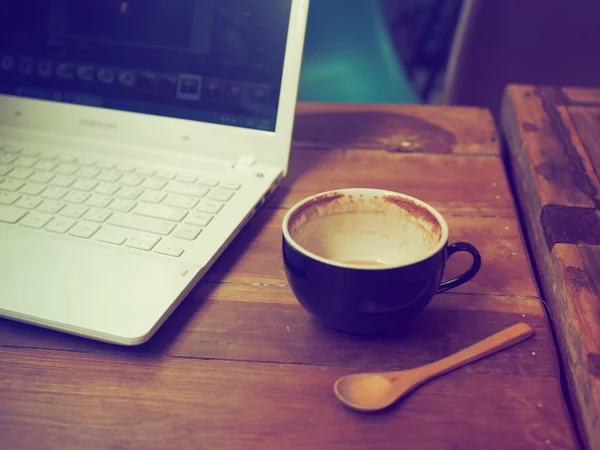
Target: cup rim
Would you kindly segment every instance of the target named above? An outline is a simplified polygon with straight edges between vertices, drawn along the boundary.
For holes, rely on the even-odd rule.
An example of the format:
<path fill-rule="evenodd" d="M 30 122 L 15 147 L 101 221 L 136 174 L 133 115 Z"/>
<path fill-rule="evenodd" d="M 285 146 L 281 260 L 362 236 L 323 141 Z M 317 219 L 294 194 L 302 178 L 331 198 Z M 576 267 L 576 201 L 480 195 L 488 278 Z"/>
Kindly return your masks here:
<path fill-rule="evenodd" d="M 283 218 L 282 225 L 282 230 L 284 238 L 289 245 L 299 252 L 308 257 L 325 264 L 342 268 L 378 271 L 394 269 L 410 266 L 425 261 L 439 252 L 447 244 L 448 238 L 448 225 L 444 218 L 435 208 L 421 200 L 406 194 L 382 189 L 364 188 L 346 188 L 327 191 L 312 195 L 300 201 L 290 208 Z M 289 221 L 295 212 L 303 206 L 312 202 L 319 197 L 336 193 L 347 194 L 368 193 L 373 196 L 378 195 L 399 197 L 413 202 L 417 205 L 426 209 L 437 219 L 441 227 L 441 235 L 438 244 L 429 252 L 419 259 L 405 263 L 392 265 L 388 264 L 384 266 L 371 266 L 345 263 L 325 258 L 307 250 L 298 244 L 291 236 L 289 229 Z"/>

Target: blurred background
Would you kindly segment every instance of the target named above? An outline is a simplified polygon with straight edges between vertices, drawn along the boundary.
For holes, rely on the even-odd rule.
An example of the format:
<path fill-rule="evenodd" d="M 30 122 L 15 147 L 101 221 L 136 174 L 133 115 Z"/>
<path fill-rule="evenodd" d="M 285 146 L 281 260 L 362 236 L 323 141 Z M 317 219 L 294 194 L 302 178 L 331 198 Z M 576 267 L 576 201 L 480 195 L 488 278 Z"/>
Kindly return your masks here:
<path fill-rule="evenodd" d="M 311 4 L 299 95 L 299 101 L 378 103 L 441 103 L 486 107 L 496 114 L 504 85 L 510 83 L 520 83 L 583 86 L 599 86 L 600 79 L 600 0 L 311 0 Z"/>

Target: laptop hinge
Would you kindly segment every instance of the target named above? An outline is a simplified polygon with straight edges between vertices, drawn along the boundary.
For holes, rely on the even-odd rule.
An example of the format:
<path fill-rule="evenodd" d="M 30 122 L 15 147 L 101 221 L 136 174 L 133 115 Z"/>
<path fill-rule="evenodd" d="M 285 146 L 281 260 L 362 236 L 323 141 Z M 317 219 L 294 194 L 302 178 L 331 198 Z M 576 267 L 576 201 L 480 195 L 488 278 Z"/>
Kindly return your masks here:
<path fill-rule="evenodd" d="M 234 168 L 243 169 L 250 169 L 256 162 L 255 158 L 250 156 L 240 156 L 233 166 Z"/>

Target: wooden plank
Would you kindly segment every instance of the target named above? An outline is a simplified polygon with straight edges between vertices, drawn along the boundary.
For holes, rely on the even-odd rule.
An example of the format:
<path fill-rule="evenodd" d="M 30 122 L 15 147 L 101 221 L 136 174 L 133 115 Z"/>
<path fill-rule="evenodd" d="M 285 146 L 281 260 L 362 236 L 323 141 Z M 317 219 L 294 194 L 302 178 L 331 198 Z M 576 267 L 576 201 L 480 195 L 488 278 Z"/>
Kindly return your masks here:
<path fill-rule="evenodd" d="M 499 375 L 474 370 L 458 370 L 421 387 L 400 404 L 380 414 L 364 415 L 345 409 L 332 395 L 332 385 L 336 378 L 350 372 L 344 368 L 195 360 L 183 358 L 149 358 L 144 356 L 91 354 L 0 348 L 0 433 L 4 447 L 12 449 L 116 448 L 141 449 L 167 448 L 278 449 L 334 448 L 345 449 L 415 449 L 450 448 L 522 449 L 538 448 L 575 449 L 572 431 L 565 421 L 558 382 L 555 378 Z M 526 351 L 525 343 L 489 358 L 508 358 L 508 365 L 519 364 L 514 355 Z"/>
<path fill-rule="evenodd" d="M 570 87 L 561 88 L 569 100 L 570 104 L 585 104 L 596 105 L 600 106 L 600 89 L 582 88 Z"/>
<path fill-rule="evenodd" d="M 381 151 L 353 150 L 349 151 L 337 150 L 325 151 L 295 147 L 291 153 L 290 171 L 282 185 L 268 202 L 267 206 L 289 208 L 302 199 L 320 192 L 349 187 L 365 187 L 386 189 L 411 195 L 429 203 L 443 213 L 452 214 L 515 217 L 514 206 L 501 160 L 495 157 L 446 155 L 392 154 Z"/>
<path fill-rule="evenodd" d="M 568 113 L 572 119 L 579 137 L 593 166 L 596 177 L 600 172 L 600 135 L 597 131 L 600 123 L 600 91 L 598 91 L 599 103 L 599 107 L 588 107 L 572 106 L 567 108 Z"/>
<path fill-rule="evenodd" d="M 488 335 L 521 321 L 525 321 L 536 328 L 537 335 L 518 355 L 519 364 L 498 364 L 504 357 L 491 362 L 483 361 L 472 370 L 481 370 L 496 374 L 542 377 L 558 377 L 558 372 L 553 341 L 546 324 L 544 312 L 538 299 L 528 299 L 467 295 L 441 295 L 407 328 L 397 330 L 385 336 L 352 336 L 325 328 L 318 323 L 295 301 L 283 303 L 238 300 L 244 297 L 260 298 L 282 288 L 265 287 L 234 289 L 240 285 L 219 285 L 220 291 L 215 293 L 214 286 L 202 285 L 189 296 L 149 343 L 140 347 L 122 348 L 7 321 L 0 322 L 0 345 L 65 350 L 84 352 L 119 353 L 205 358 L 352 367 L 361 370 L 389 370 L 425 364 L 459 350 Z M 289 289 L 284 289 L 288 296 L 293 297 Z"/>
<path fill-rule="evenodd" d="M 495 218 L 462 217 L 446 216 L 450 231 L 450 242 L 467 241 L 476 246 L 482 255 L 483 265 L 479 274 L 468 283 L 454 290 L 454 292 L 496 295 L 527 296 L 536 296 L 537 292 L 528 262 L 525 250 L 520 239 L 519 223 L 514 219 Z M 207 274 L 205 280 L 209 281 L 243 283 L 247 284 L 258 283 L 274 285 L 287 285 L 281 254 L 281 224 L 285 214 L 285 210 L 263 210 L 257 214 Z M 449 262 L 447 268 L 447 278 L 467 270 L 471 256 L 461 253 L 453 257 Z"/>
<path fill-rule="evenodd" d="M 499 145 L 493 119 L 489 111 L 481 109 L 436 106 L 398 105 L 387 104 L 382 105 L 326 104 L 305 103 L 298 104 L 294 132 L 294 142 L 298 145 L 319 148 L 363 148 L 384 149 L 390 151 L 430 153 L 458 153 L 499 155 Z"/>
<path fill-rule="evenodd" d="M 525 149 L 527 153 L 527 160 L 531 166 L 532 181 L 542 204 L 553 204 L 587 208 L 593 208 L 600 203 L 597 192 L 599 186 L 590 161 L 582 146 L 581 141 L 574 132 L 574 126 L 566 110 L 553 103 L 562 100 L 559 89 L 547 88 L 524 87 L 517 90 L 508 88 L 505 99 L 503 118 L 506 127 L 512 131 L 509 136 L 511 148 Z"/>
<path fill-rule="evenodd" d="M 509 153 L 515 176 L 515 183 L 541 281 L 541 288 L 555 322 L 558 341 L 565 365 L 577 426 L 587 446 L 594 449 L 600 447 L 600 385 L 598 381 L 598 343 L 600 339 L 600 315 L 597 301 L 600 290 L 596 280 L 600 277 L 600 224 L 598 213 L 599 183 L 594 161 L 600 126 L 593 127 L 594 108 L 589 113 L 580 107 L 562 106 L 569 102 L 554 88 L 534 88 L 530 86 L 510 86 L 505 93 L 503 108 L 503 126 L 509 145 Z M 565 176 L 547 176 L 555 170 L 540 171 L 536 162 L 542 154 L 550 168 L 568 165 L 562 171 Z"/>
<path fill-rule="evenodd" d="M 565 282 L 554 283 L 553 293 L 556 300 L 556 315 L 561 324 L 563 341 L 561 345 L 571 373 L 571 382 L 577 387 L 572 393 L 578 406 L 583 427 L 588 432 L 590 447 L 600 445 L 600 434 L 599 430 L 600 418 L 600 324 L 600 280 L 598 276 L 600 265 L 600 247 L 583 245 L 556 245 L 553 252 L 554 272 L 558 272 L 558 279 Z"/>

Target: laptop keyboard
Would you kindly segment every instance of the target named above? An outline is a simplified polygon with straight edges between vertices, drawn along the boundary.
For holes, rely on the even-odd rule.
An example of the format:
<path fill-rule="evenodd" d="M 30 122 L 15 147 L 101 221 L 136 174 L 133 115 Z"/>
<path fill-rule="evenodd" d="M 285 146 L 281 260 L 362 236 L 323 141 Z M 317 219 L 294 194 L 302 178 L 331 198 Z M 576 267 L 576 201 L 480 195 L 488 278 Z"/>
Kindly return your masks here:
<path fill-rule="evenodd" d="M 94 240 L 107 244 L 151 252 L 177 258 L 183 255 L 190 244 L 197 238 L 241 188 L 240 184 L 204 177 L 81 158 L 71 156 L 0 146 L 0 223 L 45 231 L 52 234 L 66 235 L 76 239 Z"/>

